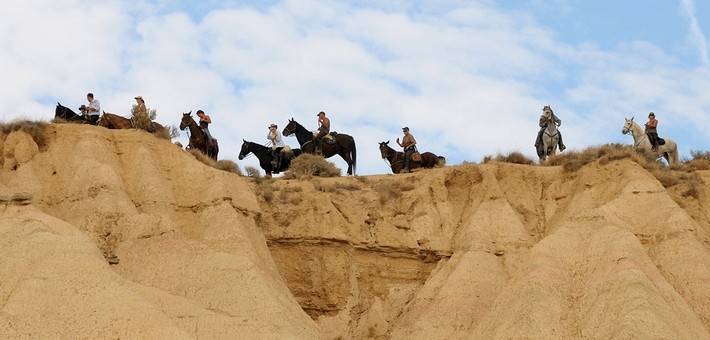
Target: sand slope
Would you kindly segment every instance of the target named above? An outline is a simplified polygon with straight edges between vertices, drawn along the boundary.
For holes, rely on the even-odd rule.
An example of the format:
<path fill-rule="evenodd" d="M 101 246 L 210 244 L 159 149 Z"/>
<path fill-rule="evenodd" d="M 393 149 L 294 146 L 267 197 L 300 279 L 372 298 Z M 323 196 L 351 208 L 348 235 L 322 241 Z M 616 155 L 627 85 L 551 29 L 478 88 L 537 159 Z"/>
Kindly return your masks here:
<path fill-rule="evenodd" d="M 622 160 L 603 165 L 594 163 L 568 175 L 561 168 L 507 164 L 461 165 L 407 174 L 300 180 L 255 180 L 207 167 L 171 143 L 140 131 L 114 131 L 96 127 L 54 124 L 45 132 L 49 147 L 42 149 L 23 131 L 0 137 L 0 337 L 203 338 L 354 339 L 633 338 L 710 339 L 710 185 L 701 184 L 697 198 L 682 195 L 685 183 L 666 190 L 654 177 L 632 161 Z M 110 266 L 103 253 L 116 256 L 120 263 Z M 700 172 L 706 183 L 710 173 Z"/>

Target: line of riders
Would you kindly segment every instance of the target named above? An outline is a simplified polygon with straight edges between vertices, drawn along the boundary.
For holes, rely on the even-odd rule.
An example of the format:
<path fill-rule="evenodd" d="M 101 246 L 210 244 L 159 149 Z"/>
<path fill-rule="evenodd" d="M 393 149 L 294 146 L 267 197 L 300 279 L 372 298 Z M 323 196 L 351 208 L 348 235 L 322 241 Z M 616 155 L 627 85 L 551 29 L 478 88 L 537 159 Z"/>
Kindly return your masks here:
<path fill-rule="evenodd" d="M 293 151 L 285 144 L 276 124 L 271 123 L 268 128 L 267 138 L 271 144 L 272 166 L 274 170 L 279 168 L 282 157 L 293 157 Z M 335 144 L 335 139 L 330 132 L 331 123 L 325 112 L 321 111 L 317 114 L 318 120 L 318 129 L 313 131 L 316 154 L 322 154 L 322 143 Z M 407 127 L 402 127 L 403 137 L 400 143 L 400 138 L 396 139 L 397 144 L 404 149 L 404 167 L 400 172 L 410 172 L 410 163 L 413 157 L 417 162 L 418 152 L 416 146 L 416 140 Z M 95 99 L 93 93 L 87 93 L 87 100 L 90 105 L 81 105 L 79 109 L 87 122 L 93 125 L 98 125 L 101 109 L 99 100 Z M 543 135 L 546 128 L 551 123 L 561 126 L 562 122 L 560 118 L 555 115 L 550 106 L 545 106 L 539 120 L 540 129 L 534 145 L 537 150 L 541 147 Z M 659 138 L 657 132 L 658 122 L 653 111 L 648 114 L 648 120 L 645 124 L 645 132 L 652 146 L 652 151 L 657 151 L 658 146 L 663 144 L 663 139 Z M 196 114 L 199 118 L 199 126 L 205 133 L 207 142 L 214 141 L 208 127 L 212 122 L 211 117 L 199 109 Z M 136 103 L 135 111 L 141 113 L 148 113 L 143 96 L 135 96 Z M 558 132 L 558 146 L 561 153 L 566 147 L 563 142 L 561 133 Z M 551 115 L 544 114 L 547 109 Z"/>
<path fill-rule="evenodd" d="M 542 140 L 544 132 L 550 123 L 554 123 L 559 127 L 562 123 L 561 119 L 557 117 L 549 106 L 545 106 L 543 109 L 543 113 L 539 119 L 539 126 L 540 128 L 534 145 L 537 150 L 542 146 Z M 658 137 L 657 129 L 658 121 L 655 117 L 655 113 L 651 111 L 648 115 L 648 122 L 645 123 L 644 131 L 648 138 L 654 152 L 658 150 L 658 146 L 664 144 L 664 140 Z M 561 133 L 558 130 L 558 147 L 561 153 L 566 147 L 563 142 Z M 550 111 L 550 116 L 545 115 L 544 113 L 546 109 Z"/>

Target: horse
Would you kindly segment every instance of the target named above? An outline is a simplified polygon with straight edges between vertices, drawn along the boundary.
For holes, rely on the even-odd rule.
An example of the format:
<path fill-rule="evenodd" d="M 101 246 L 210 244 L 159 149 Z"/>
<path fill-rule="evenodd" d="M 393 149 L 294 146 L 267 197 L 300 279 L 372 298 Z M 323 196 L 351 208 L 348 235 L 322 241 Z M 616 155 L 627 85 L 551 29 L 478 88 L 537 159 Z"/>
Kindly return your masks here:
<path fill-rule="evenodd" d="M 98 122 L 98 126 L 105 127 L 109 129 L 127 129 L 134 128 L 134 125 L 131 119 L 120 116 L 116 114 L 103 112 Z"/>
<path fill-rule="evenodd" d="M 55 118 L 60 118 L 70 122 L 75 122 L 83 124 L 91 123 L 83 116 L 76 113 L 72 110 L 64 106 L 58 102 L 55 111 Z"/>
<path fill-rule="evenodd" d="M 679 157 L 676 142 L 670 138 L 659 139 L 665 143 L 659 145 L 656 151 L 652 151 L 652 146 L 646 134 L 636 122 L 635 123 L 633 117 L 630 119 L 625 118 L 625 122 L 622 129 L 622 134 L 627 134 L 631 131 L 634 141 L 633 148 L 636 150 L 642 150 L 650 153 L 657 158 L 664 157 L 670 166 L 679 164 Z"/>
<path fill-rule="evenodd" d="M 123 117 L 116 114 L 103 112 L 102 116 L 100 117 L 97 125 L 111 129 L 125 129 L 136 128 L 136 127 L 132 119 Z M 155 121 L 151 121 L 152 125 L 152 130 L 150 127 L 147 131 L 159 135 L 165 134 L 169 135 L 167 128 Z"/>
<path fill-rule="evenodd" d="M 405 155 L 404 152 L 399 152 L 388 146 L 389 141 L 385 142 L 379 142 L 379 148 L 382 159 L 386 160 L 391 168 L 393 173 L 399 173 L 404 167 L 404 159 Z M 410 160 L 410 169 L 425 168 L 433 168 L 439 166 L 443 166 L 445 163 L 445 157 L 437 155 L 431 152 L 421 153 L 421 161 L 417 162 Z"/>
<path fill-rule="evenodd" d="M 219 147 L 216 139 L 213 137 L 211 141 L 207 141 L 207 135 L 192 117 L 190 112 L 183 114 L 179 128 L 182 130 L 189 128 L 189 141 L 188 148 L 197 149 L 212 159 L 217 160 L 217 156 L 219 151 Z"/>
<path fill-rule="evenodd" d="M 338 133 L 333 135 L 335 140 L 335 144 L 330 144 L 324 139 L 321 144 L 322 153 L 325 158 L 329 158 L 337 154 L 341 156 L 348 165 L 347 174 L 353 176 L 356 166 L 356 146 L 353 136 Z M 288 136 L 295 134 L 298 142 L 303 153 L 307 153 L 316 154 L 316 148 L 313 133 L 291 118 L 283 130 L 283 135 Z"/>
<path fill-rule="evenodd" d="M 242 160 L 250 153 L 252 153 L 258 158 L 260 166 L 265 172 L 267 177 L 271 177 L 272 172 L 277 173 L 288 170 L 292 159 L 301 154 L 301 149 L 290 149 L 294 154 L 290 157 L 287 155 L 282 155 L 281 160 L 276 169 L 273 169 L 272 162 L 273 159 L 271 147 L 266 146 L 253 142 L 249 142 L 244 139 L 237 159 Z M 287 154 L 288 152 L 284 153 L 282 149 L 282 153 Z"/>
<path fill-rule="evenodd" d="M 545 161 L 548 157 L 556 154 L 559 140 L 560 136 L 558 131 L 557 126 L 553 119 L 553 114 L 551 109 L 549 105 L 543 108 L 543 118 L 546 123 L 547 121 L 546 127 L 543 133 L 541 145 L 537 148 L 537 152 L 540 162 Z"/>

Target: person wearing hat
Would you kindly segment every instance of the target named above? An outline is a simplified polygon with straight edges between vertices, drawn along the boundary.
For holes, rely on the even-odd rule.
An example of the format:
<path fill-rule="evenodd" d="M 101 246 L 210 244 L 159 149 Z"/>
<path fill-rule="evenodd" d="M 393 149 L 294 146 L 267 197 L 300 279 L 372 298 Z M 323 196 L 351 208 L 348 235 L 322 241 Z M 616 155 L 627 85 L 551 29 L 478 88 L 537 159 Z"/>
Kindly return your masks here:
<path fill-rule="evenodd" d="M 654 112 L 650 112 L 648 116 L 649 120 L 645 124 L 645 131 L 652 146 L 652 151 L 657 151 L 659 139 L 658 137 L 657 130 L 658 121 L 656 120 Z"/>
<path fill-rule="evenodd" d="M 82 105 L 80 110 L 86 119 L 93 125 L 97 125 L 97 124 L 101 110 L 99 101 L 95 99 L 93 93 L 87 93 L 87 100 L 90 104 L 87 106 Z"/>
<path fill-rule="evenodd" d="M 281 133 L 278 130 L 278 126 L 273 123 L 268 127 L 269 131 L 267 135 L 267 139 L 272 143 L 271 147 L 272 151 L 271 150 L 272 159 L 271 164 L 273 169 L 276 170 L 278 169 L 279 159 L 279 155 L 281 151 L 285 146 Z"/>
<path fill-rule="evenodd" d="M 401 172 L 410 172 L 409 164 L 411 155 L 416 152 L 416 141 L 413 135 L 409 134 L 409 127 L 403 127 L 402 129 L 404 136 L 402 139 L 401 144 L 399 138 L 396 139 L 397 144 L 402 147 L 405 154 L 404 161 L 404 168 Z"/>
<path fill-rule="evenodd" d="M 561 124 L 561 120 L 554 113 L 549 105 L 542 108 L 543 112 L 539 119 L 539 123 L 540 129 L 537 135 L 536 141 L 534 145 L 536 149 L 542 145 L 542 140 L 543 134 L 547 126 L 548 122 L 548 118 L 545 114 L 546 109 L 549 109 L 551 116 L 551 121 L 559 127 Z M 561 153 L 563 151 L 567 148 L 566 147 L 563 142 L 561 133 L 558 129 L 558 147 Z"/>
<path fill-rule="evenodd" d="M 318 133 L 315 138 L 316 144 L 316 153 L 321 153 L 321 141 L 323 137 L 327 135 L 330 131 L 330 126 L 331 126 L 329 118 L 327 118 L 325 112 L 322 111 L 317 114 L 318 118 Z"/>
<path fill-rule="evenodd" d="M 139 95 L 139 96 L 134 97 L 137 103 L 135 108 L 133 112 L 137 113 L 147 114 L 147 109 L 143 97 Z"/>

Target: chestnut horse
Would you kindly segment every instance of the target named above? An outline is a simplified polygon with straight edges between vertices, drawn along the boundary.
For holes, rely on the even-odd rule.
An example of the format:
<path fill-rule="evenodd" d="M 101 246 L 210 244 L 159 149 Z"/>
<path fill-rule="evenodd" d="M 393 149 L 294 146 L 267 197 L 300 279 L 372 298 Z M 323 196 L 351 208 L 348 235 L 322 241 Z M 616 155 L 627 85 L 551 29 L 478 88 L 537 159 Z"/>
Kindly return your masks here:
<path fill-rule="evenodd" d="M 179 128 L 182 130 L 189 129 L 189 141 L 188 148 L 193 149 L 197 149 L 212 159 L 217 160 L 217 156 L 219 151 L 219 147 L 216 139 L 214 138 L 210 141 L 207 140 L 207 135 L 192 117 L 190 112 L 183 114 Z"/>
<path fill-rule="evenodd" d="M 331 145 L 325 141 L 322 142 L 322 153 L 325 158 L 329 158 L 337 154 L 341 156 L 348 165 L 347 174 L 352 176 L 355 172 L 356 164 L 356 145 L 353 137 L 348 134 L 340 134 L 334 135 L 336 143 Z M 295 134 L 298 142 L 303 153 L 309 153 L 314 154 L 316 153 L 313 133 L 291 118 L 289 122 L 283 130 L 283 136 L 288 136 Z"/>
<path fill-rule="evenodd" d="M 98 126 L 105 127 L 109 129 L 124 129 L 137 128 L 132 120 L 133 119 L 126 118 L 116 114 L 103 112 L 103 113 L 98 122 Z M 169 135 L 169 133 L 166 128 L 162 125 L 152 120 L 152 127 L 148 128 L 146 131 L 160 135 L 164 134 Z"/>
<path fill-rule="evenodd" d="M 399 152 L 388 146 L 389 141 L 385 142 L 380 142 L 379 147 L 382 159 L 386 160 L 391 168 L 393 173 L 399 173 L 404 167 L 404 152 Z M 443 166 L 445 163 L 445 157 L 437 155 L 431 152 L 421 153 L 421 161 L 417 162 L 410 160 L 410 169 L 425 168 L 431 168 Z"/>

